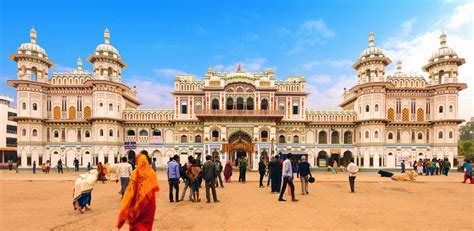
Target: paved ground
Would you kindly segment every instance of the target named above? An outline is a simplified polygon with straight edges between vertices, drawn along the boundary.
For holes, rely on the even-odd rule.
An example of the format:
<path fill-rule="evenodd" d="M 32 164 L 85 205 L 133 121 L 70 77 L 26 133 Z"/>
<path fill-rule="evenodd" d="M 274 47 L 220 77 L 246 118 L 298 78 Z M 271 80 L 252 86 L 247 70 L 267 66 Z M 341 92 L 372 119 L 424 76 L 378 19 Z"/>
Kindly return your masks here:
<path fill-rule="evenodd" d="M 472 218 L 474 204 L 474 185 L 460 183 L 462 177 L 461 173 L 454 173 L 449 176 L 419 176 L 415 182 L 394 182 L 387 178 L 380 178 L 376 173 L 362 173 L 358 175 L 355 194 L 349 193 L 347 174 L 316 173 L 317 183 L 310 185 L 310 194 L 306 196 L 300 195 L 300 184 L 296 181 L 298 202 L 277 202 L 277 195 L 269 193 L 269 188 L 258 189 L 257 173 L 249 173 L 249 182 L 245 184 L 235 182 L 225 185 L 225 189 L 218 189 L 219 204 L 193 203 L 186 201 L 172 204 L 168 202 L 168 189 L 163 171 L 158 173 L 161 190 L 157 195 L 157 209 L 155 217 L 155 230 L 382 230 L 474 230 L 474 222 Z M 98 183 L 93 191 L 92 210 L 85 214 L 80 214 L 72 209 L 72 197 L 73 181 L 78 174 L 71 172 L 62 175 L 52 174 L 48 175 L 23 172 L 18 174 L 1 170 L 0 175 L 0 226 L 2 230 L 112 230 L 120 206 L 119 185 L 112 182 L 104 184 Z"/>

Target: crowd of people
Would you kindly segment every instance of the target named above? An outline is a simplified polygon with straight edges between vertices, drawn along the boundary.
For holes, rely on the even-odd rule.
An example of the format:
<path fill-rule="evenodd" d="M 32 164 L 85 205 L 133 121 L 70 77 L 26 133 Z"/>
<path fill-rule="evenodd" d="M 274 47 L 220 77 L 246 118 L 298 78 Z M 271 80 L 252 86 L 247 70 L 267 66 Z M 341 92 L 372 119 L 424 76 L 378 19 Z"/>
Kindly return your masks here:
<path fill-rule="evenodd" d="M 450 172 L 451 165 L 450 161 L 447 159 L 435 159 L 437 158 L 429 159 L 424 159 L 424 160 L 420 158 L 418 161 L 414 161 L 412 165 L 413 168 L 417 173 L 420 176 L 424 174 L 428 176 L 429 175 L 433 176 L 434 175 L 443 175 L 448 176 L 449 170 Z M 402 161 L 401 166 L 401 173 L 405 173 L 406 168 L 405 161 Z"/>

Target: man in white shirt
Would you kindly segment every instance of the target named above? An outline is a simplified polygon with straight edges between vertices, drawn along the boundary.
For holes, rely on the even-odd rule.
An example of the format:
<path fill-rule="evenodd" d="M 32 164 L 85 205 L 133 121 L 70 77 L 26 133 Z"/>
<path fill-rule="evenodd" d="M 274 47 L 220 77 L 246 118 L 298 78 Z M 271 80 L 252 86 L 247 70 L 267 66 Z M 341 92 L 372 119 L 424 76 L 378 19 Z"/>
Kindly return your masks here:
<path fill-rule="evenodd" d="M 356 175 L 359 170 L 358 166 L 355 164 L 353 159 L 351 159 L 351 161 L 349 165 L 348 164 L 347 169 L 349 173 L 349 180 L 351 191 L 351 193 L 354 193 L 355 191 L 354 189 L 355 185 L 355 181 Z"/>
<path fill-rule="evenodd" d="M 283 197 L 284 194 L 286 190 L 287 184 L 289 185 L 291 191 L 292 201 L 298 201 L 295 197 L 294 187 L 293 180 L 293 170 L 291 160 L 292 155 L 293 154 L 289 153 L 286 157 L 286 159 L 283 163 L 283 168 L 282 172 L 283 180 L 283 184 L 282 188 L 280 192 L 279 201 L 286 201 Z"/>
<path fill-rule="evenodd" d="M 122 195 L 122 199 L 128 185 L 130 177 L 132 173 L 132 166 L 127 161 L 127 157 L 122 157 L 121 159 L 122 163 L 118 164 L 117 169 L 116 178 L 116 182 L 117 184 L 120 178 L 121 185 L 121 189 L 119 193 Z"/>

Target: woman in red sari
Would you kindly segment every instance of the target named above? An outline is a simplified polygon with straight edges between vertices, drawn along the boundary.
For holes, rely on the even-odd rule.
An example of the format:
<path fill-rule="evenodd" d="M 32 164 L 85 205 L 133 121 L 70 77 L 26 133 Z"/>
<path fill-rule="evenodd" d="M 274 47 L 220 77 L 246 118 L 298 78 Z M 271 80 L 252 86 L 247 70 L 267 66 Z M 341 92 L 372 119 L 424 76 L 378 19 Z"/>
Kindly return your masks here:
<path fill-rule="evenodd" d="M 156 174 L 150 166 L 146 156 L 141 154 L 136 157 L 136 168 L 132 173 L 130 180 L 122 200 L 119 216 L 117 222 L 116 226 L 119 230 L 127 220 L 129 224 L 129 230 L 138 231 L 152 230 L 154 217 L 156 206 L 155 193 L 159 191 L 159 188 Z"/>

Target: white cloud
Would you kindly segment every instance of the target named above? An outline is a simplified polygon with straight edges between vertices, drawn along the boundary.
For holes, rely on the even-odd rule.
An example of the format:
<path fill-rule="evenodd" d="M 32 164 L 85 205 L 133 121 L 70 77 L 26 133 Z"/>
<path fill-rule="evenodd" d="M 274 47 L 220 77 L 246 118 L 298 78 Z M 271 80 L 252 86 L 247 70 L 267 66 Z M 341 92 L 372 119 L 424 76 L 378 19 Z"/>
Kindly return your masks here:
<path fill-rule="evenodd" d="M 64 66 L 60 64 L 56 64 L 52 67 L 54 68 L 51 68 L 52 72 L 70 72 L 77 69 L 77 67 L 70 67 Z"/>
<path fill-rule="evenodd" d="M 356 78 L 352 76 L 341 75 L 343 76 L 322 76 L 319 78 L 315 78 L 312 80 L 307 80 L 306 91 L 310 93 L 307 99 L 307 108 L 310 109 L 323 109 L 321 110 L 330 109 L 339 109 L 338 104 L 342 102 L 342 96 L 345 88 L 350 88 L 356 84 Z M 329 85 L 325 85 L 322 89 L 318 84 L 321 80 L 325 81 L 329 78 L 333 84 Z"/>
<path fill-rule="evenodd" d="M 174 89 L 172 85 L 162 83 L 162 82 L 158 83 L 150 80 L 145 80 L 137 78 L 132 78 L 125 82 L 130 86 L 136 86 L 137 91 L 138 99 L 142 104 L 141 108 L 157 108 L 161 109 L 168 108 L 173 108 L 174 104 L 173 105 L 174 100 L 171 93 Z"/>
<path fill-rule="evenodd" d="M 159 75 L 170 76 L 174 77 L 175 76 L 179 74 L 187 74 L 186 72 L 179 70 L 167 68 L 163 68 L 165 69 L 155 69 L 153 70 L 155 74 Z"/>
<path fill-rule="evenodd" d="M 437 23 L 439 24 L 447 26 L 446 27 L 445 29 L 451 30 L 455 30 L 460 28 L 464 26 L 464 25 L 471 24 L 471 32 L 472 30 L 472 26 L 474 11 L 474 1 L 470 1 L 462 5 L 456 7 L 453 13 L 453 14 L 448 17 L 447 21 L 441 20 Z"/>
<path fill-rule="evenodd" d="M 401 26 L 402 32 L 401 34 L 404 36 L 406 36 L 410 34 L 411 34 L 413 28 L 413 24 L 417 21 L 415 20 L 417 19 L 413 18 L 408 20 L 404 22 L 403 22 Z"/>
<path fill-rule="evenodd" d="M 289 29 L 284 27 L 279 28 L 279 33 L 283 36 L 289 36 L 293 39 L 295 44 L 290 53 L 298 53 L 304 50 L 305 47 L 309 46 L 313 46 L 324 43 L 327 39 L 335 35 L 334 31 L 327 26 L 324 20 L 321 19 L 317 20 L 311 20 L 303 22 L 294 32 Z"/>
<path fill-rule="evenodd" d="M 325 66 L 338 67 L 349 66 L 353 64 L 353 61 L 344 59 L 340 59 L 342 60 L 317 60 L 308 62 L 301 64 L 301 67 L 304 69 L 308 70 L 312 69 L 317 66 Z"/>
<path fill-rule="evenodd" d="M 247 72 L 253 72 L 262 71 L 264 67 L 264 63 L 266 62 L 266 58 L 248 58 L 243 60 L 242 60 L 229 65 L 220 64 L 214 65 L 214 69 L 218 71 L 235 72 L 236 72 L 237 68 L 239 64 L 241 65 L 241 69 L 246 71 Z"/>

